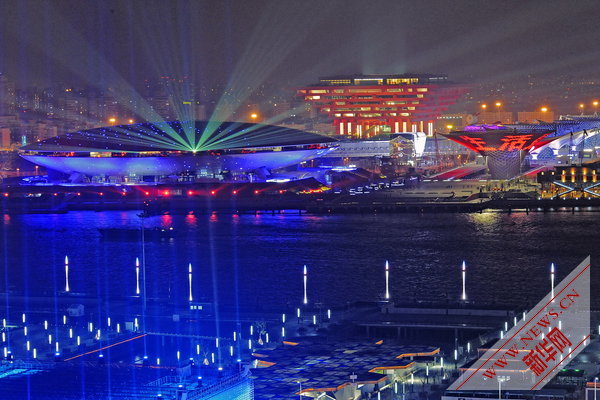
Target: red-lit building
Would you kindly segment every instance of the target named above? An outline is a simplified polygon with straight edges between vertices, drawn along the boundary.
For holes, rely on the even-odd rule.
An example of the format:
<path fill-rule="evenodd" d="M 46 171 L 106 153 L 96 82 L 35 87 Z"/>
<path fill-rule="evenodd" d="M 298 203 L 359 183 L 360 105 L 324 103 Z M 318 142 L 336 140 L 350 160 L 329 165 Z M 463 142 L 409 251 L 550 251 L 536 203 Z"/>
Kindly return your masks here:
<path fill-rule="evenodd" d="M 445 75 L 413 74 L 404 74 L 400 75 L 368 75 L 340 76 L 321 78 L 318 83 L 298 90 L 298 95 L 303 97 L 305 101 L 313 103 L 320 111 L 333 119 L 336 134 L 345 135 L 355 138 L 365 139 L 381 133 L 412 132 L 424 132 L 429 135 L 433 135 L 433 125 L 438 116 L 443 113 L 467 91 L 466 87 L 450 83 Z"/>
<path fill-rule="evenodd" d="M 492 179 L 511 179 L 521 174 L 521 167 L 525 160 L 525 156 L 529 151 L 544 146 L 557 138 L 551 135 L 557 130 L 543 126 L 532 126 L 519 128 L 502 125 L 471 125 L 466 127 L 461 131 L 453 131 L 443 135 L 448 138 L 486 157 L 489 171 Z"/>

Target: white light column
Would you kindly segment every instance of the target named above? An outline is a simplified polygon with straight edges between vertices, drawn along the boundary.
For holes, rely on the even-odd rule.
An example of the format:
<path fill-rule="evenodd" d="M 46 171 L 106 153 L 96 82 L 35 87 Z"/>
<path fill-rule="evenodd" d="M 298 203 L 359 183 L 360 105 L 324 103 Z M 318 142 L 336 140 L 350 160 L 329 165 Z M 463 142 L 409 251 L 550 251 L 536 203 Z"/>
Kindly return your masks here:
<path fill-rule="evenodd" d="M 554 298 L 554 292 L 555 274 L 555 266 L 553 262 L 551 265 L 550 273 L 551 285 L 551 298 Z"/>
<path fill-rule="evenodd" d="M 461 300 L 465 301 L 467 299 L 466 294 L 466 265 L 465 261 L 463 261 L 462 266 L 462 293 Z"/>
<path fill-rule="evenodd" d="M 69 265 L 68 256 L 65 256 L 65 292 L 70 292 L 69 279 Z"/>
<path fill-rule="evenodd" d="M 308 266 L 304 265 L 303 274 L 303 291 L 304 295 L 303 300 L 303 304 L 307 304 L 308 303 L 307 298 L 307 267 Z"/>
<path fill-rule="evenodd" d="M 140 295 L 140 267 L 139 258 L 136 257 L 135 263 L 136 281 L 136 295 Z"/>
<path fill-rule="evenodd" d="M 193 301 L 192 288 L 192 265 L 190 262 L 188 270 L 189 292 L 189 301 L 191 302 Z"/>
<path fill-rule="evenodd" d="M 385 299 L 388 300 L 390 299 L 389 288 L 389 264 L 387 260 L 386 259 L 385 270 Z"/>

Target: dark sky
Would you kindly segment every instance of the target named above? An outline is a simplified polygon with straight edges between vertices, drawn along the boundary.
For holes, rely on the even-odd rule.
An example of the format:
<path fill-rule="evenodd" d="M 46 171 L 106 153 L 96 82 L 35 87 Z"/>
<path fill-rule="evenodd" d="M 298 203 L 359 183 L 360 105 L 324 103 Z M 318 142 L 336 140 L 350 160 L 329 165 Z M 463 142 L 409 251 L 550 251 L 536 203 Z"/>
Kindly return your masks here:
<path fill-rule="evenodd" d="M 361 1 L 295 0 L 254 1 L 248 0 L 190 1 L 142 0 L 120 1 L 62 0 L 46 1 L 2 0 L 0 7 L 0 71 L 20 82 L 39 85 L 57 81 L 96 84 L 131 84 L 137 88 L 144 79 L 165 75 L 177 76 L 188 75 L 195 81 L 210 86 L 214 83 L 227 83 L 232 87 L 248 84 L 255 87 L 264 81 L 296 85 L 314 82 L 320 76 L 343 73 L 372 73 L 437 72 L 448 73 L 453 80 L 468 82 L 520 80 L 532 73 L 544 76 L 567 74 L 600 79 L 600 1 L 533 0 L 504 1 L 420 0 Z"/>

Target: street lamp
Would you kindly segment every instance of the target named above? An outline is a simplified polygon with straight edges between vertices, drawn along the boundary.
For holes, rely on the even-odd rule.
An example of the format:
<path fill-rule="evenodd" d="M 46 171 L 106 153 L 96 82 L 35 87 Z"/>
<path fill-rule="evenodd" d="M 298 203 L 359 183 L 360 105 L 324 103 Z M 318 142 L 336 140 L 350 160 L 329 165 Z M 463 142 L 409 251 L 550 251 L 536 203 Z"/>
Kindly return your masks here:
<path fill-rule="evenodd" d="M 495 106 L 499 108 L 500 107 L 502 106 L 502 103 L 498 101 L 495 103 Z"/>
<path fill-rule="evenodd" d="M 255 113 L 251 113 L 250 116 L 250 117 L 252 120 L 256 120 L 258 118 L 258 114 L 254 112 Z"/>
<path fill-rule="evenodd" d="M 510 380 L 510 376 L 497 376 L 498 384 L 498 399 L 501 399 L 501 387 L 502 383 Z"/>
<path fill-rule="evenodd" d="M 548 110 L 548 108 L 544 106 L 545 107 L 541 107 L 541 112 L 547 112 Z"/>
<path fill-rule="evenodd" d="M 592 103 L 594 107 L 594 111 L 596 114 L 598 106 L 599 102 L 596 100 L 595 99 Z"/>
<path fill-rule="evenodd" d="M 596 400 L 597 387 L 598 383 L 598 377 L 595 377 L 594 380 L 594 400 Z"/>
<path fill-rule="evenodd" d="M 585 105 L 582 103 L 580 103 L 579 106 L 580 109 L 583 116 Z"/>
<path fill-rule="evenodd" d="M 487 108 L 487 104 L 483 104 L 482 103 L 481 108 L 485 110 Z"/>

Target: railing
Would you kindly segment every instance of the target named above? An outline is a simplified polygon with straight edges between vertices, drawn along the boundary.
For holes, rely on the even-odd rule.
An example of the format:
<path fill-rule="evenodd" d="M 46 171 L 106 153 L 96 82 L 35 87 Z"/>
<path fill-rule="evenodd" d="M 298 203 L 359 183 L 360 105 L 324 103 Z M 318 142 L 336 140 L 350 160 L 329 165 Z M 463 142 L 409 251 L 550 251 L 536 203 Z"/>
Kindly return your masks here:
<path fill-rule="evenodd" d="M 247 379 L 249 379 L 249 371 L 247 370 L 237 374 L 220 381 L 216 384 L 199 389 L 188 392 L 187 400 L 198 400 L 203 398 L 206 396 L 211 395 L 230 388 L 235 385 L 241 383 Z"/>
<path fill-rule="evenodd" d="M 185 378 L 184 377 L 169 375 L 160 378 L 147 384 L 149 386 L 157 387 L 160 386 L 167 384 L 181 384 L 185 382 Z"/>
<path fill-rule="evenodd" d="M 220 392 L 228 389 L 235 385 L 243 382 L 247 379 L 249 379 L 250 372 L 247 370 L 241 372 L 221 380 L 216 384 L 188 391 L 187 396 L 187 400 L 198 400 L 210 395 L 216 394 Z M 169 384 L 186 384 L 186 378 L 170 375 L 148 383 L 148 386 L 155 387 L 160 387 Z M 168 391 L 174 391 L 179 388 L 169 387 Z"/>
<path fill-rule="evenodd" d="M 24 361 L 20 360 L 10 361 L 2 360 L 4 361 L 0 361 L 0 368 L 7 369 L 16 369 L 33 370 L 31 369 L 40 370 L 46 370 L 54 368 L 55 363 L 51 362 L 33 361 Z"/>

